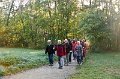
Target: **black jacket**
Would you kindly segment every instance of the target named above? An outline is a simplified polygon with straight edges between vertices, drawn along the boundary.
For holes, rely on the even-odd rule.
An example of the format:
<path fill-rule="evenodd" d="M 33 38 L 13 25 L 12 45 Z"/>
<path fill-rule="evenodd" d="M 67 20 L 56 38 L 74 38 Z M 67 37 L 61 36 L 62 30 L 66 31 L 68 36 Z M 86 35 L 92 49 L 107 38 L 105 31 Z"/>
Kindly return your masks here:
<path fill-rule="evenodd" d="M 54 48 L 54 45 L 50 44 L 52 45 L 47 45 L 46 47 L 45 54 L 48 54 L 46 53 L 50 54 L 54 54 L 55 52 L 53 48 Z"/>
<path fill-rule="evenodd" d="M 70 39 L 68 39 L 69 44 L 70 46 L 70 50 L 72 50 L 72 43 Z"/>
<path fill-rule="evenodd" d="M 70 44 L 66 43 L 65 42 L 66 52 L 67 53 L 69 53 L 71 49 Z"/>

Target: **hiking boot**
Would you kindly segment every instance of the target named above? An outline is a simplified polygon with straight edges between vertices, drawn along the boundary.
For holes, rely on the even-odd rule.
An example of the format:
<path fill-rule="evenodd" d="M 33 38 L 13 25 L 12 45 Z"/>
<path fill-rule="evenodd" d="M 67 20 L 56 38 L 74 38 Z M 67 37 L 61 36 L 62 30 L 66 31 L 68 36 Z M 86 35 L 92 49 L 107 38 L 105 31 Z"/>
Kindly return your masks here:
<path fill-rule="evenodd" d="M 71 62 L 68 63 L 71 64 Z"/>
<path fill-rule="evenodd" d="M 63 69 L 63 67 L 59 67 L 58 69 Z"/>
<path fill-rule="evenodd" d="M 68 66 L 68 64 L 64 64 L 64 66 Z"/>
<path fill-rule="evenodd" d="M 51 66 L 53 66 L 53 64 L 48 65 Z"/>

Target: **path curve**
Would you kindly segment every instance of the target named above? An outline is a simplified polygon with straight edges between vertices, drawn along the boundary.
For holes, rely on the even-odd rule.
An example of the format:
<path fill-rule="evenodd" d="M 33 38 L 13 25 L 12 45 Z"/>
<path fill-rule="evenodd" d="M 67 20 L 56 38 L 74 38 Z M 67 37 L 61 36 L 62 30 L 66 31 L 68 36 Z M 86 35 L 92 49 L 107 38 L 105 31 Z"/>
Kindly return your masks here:
<path fill-rule="evenodd" d="M 58 63 L 57 62 L 53 65 L 55 66 L 51 66 L 53 67 L 46 65 L 48 66 L 44 66 L 39 68 L 29 70 L 19 73 L 18 73 L 14 75 L 9 76 L 5 76 L 1 78 L 0 79 L 64 79 L 68 77 L 70 75 L 74 73 L 75 73 L 76 65 L 78 65 L 74 62 L 73 61 L 70 65 L 69 63 L 69 66 L 64 66 L 64 68 L 62 69 L 58 69 Z"/>

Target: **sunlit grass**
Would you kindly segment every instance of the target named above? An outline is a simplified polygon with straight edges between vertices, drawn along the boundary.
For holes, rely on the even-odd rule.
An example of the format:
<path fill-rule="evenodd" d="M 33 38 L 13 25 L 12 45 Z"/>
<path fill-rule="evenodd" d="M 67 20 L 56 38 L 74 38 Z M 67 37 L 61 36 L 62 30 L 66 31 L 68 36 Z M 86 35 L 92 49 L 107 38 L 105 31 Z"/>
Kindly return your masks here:
<path fill-rule="evenodd" d="M 1 77 L 3 75 L 7 75 L 16 73 L 22 71 L 33 68 L 38 67 L 40 66 L 48 63 L 47 60 L 47 55 L 44 54 L 44 50 L 38 50 L 26 49 L 20 48 L 22 49 L 18 48 L 0 48 L 0 71 L 1 69 L 0 73 Z"/>
<path fill-rule="evenodd" d="M 68 79 L 120 79 L 120 53 L 112 52 L 114 53 L 94 53 L 88 54 L 87 59 L 87 61 L 80 67 L 79 65 L 77 68 L 77 73 L 69 77 Z"/>

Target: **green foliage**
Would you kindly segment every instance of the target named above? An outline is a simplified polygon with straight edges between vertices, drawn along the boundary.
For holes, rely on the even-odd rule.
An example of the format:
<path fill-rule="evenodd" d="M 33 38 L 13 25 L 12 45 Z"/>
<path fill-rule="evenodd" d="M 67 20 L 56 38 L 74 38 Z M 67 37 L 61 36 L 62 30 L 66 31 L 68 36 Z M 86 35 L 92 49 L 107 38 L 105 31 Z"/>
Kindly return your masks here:
<path fill-rule="evenodd" d="M 91 43 L 92 49 L 92 50 L 96 51 L 99 51 L 105 48 L 107 48 L 106 46 L 108 42 L 105 41 L 108 40 L 109 40 L 110 33 L 110 29 L 108 29 L 107 24 L 107 19 L 103 11 L 99 10 L 97 10 L 93 8 L 94 9 L 87 9 L 81 13 L 80 25 L 79 25 L 84 36 L 88 38 L 86 39 L 89 39 Z M 95 47 L 95 50 L 94 49 Z"/>
<path fill-rule="evenodd" d="M 0 58 L 0 65 L 7 67 L 8 66 L 21 63 L 22 58 L 21 60 L 19 57 L 13 56 L 4 56 L 6 57 Z"/>
<path fill-rule="evenodd" d="M 75 16 L 78 10 L 77 4 L 77 0 L 62 0 L 56 1 L 56 5 L 54 0 L 45 0 L 41 1 L 39 0 L 35 0 L 35 2 L 28 2 L 25 7 L 22 6 L 18 7 L 19 10 L 11 12 L 11 17 L 10 15 L 8 22 L 9 20 L 8 26 L 5 25 L 6 23 L 7 16 L 3 18 L 4 19 L 0 18 L 1 22 L 0 28 L 2 31 L 3 27 L 5 28 L 5 33 L 4 31 L 0 33 L 1 37 L 0 40 L 3 42 L 0 44 L 1 46 L 12 47 L 18 47 L 35 48 L 39 48 L 43 49 L 44 48 L 46 44 L 45 42 L 49 39 L 53 40 L 54 41 L 58 39 L 62 39 L 67 38 L 67 34 L 71 32 L 71 28 L 77 23 L 72 21 L 76 19 L 74 18 L 77 16 Z M 52 4 L 53 6 L 53 7 L 51 6 Z"/>
<path fill-rule="evenodd" d="M 72 38 L 76 38 L 80 39 L 85 38 L 91 41 L 91 49 L 96 51 L 105 50 L 109 50 L 114 49 L 119 50 L 120 45 L 119 36 L 120 31 L 119 24 L 119 10 L 118 13 L 115 9 L 116 6 L 119 6 L 118 2 L 120 2 L 118 0 L 114 1 L 116 5 L 112 4 L 111 0 L 106 2 L 106 0 L 105 1 L 93 0 L 87 1 L 91 4 L 87 5 L 84 4 L 86 0 L 83 0 L 79 2 L 79 0 L 33 0 L 35 1 L 30 1 L 24 6 L 22 6 L 22 4 L 17 8 L 19 9 L 14 10 L 15 5 L 11 6 L 12 7 L 9 18 L 8 19 L 8 14 L 4 13 L 4 8 L 1 8 L 0 16 L 0 46 L 5 47 L 17 47 L 34 48 L 38 48 L 42 49 L 45 48 L 47 39 L 51 39 L 54 43 L 59 39 Z M 5 6 L 9 9 L 8 5 Z M 109 3 L 111 4 L 109 6 L 108 3 Z M 102 4 L 106 4 L 107 5 L 104 5 Z M 7 24 L 9 25 L 5 25 L 5 24 Z M 7 23 L 6 22 L 7 19 Z"/>

